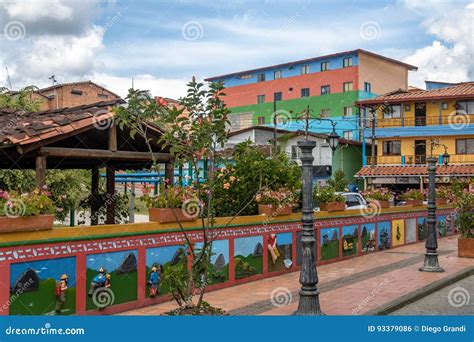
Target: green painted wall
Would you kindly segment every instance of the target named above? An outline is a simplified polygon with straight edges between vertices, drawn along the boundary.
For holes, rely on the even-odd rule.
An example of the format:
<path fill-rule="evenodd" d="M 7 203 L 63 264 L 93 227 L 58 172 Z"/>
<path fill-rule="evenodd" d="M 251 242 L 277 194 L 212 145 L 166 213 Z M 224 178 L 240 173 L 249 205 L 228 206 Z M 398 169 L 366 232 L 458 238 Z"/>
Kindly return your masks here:
<path fill-rule="evenodd" d="M 362 167 L 362 147 L 354 145 L 347 145 L 347 148 L 343 143 L 336 151 L 333 157 L 332 166 L 332 170 L 333 176 L 336 171 L 341 170 L 341 152 L 343 159 L 343 171 L 345 175 L 346 180 L 353 184 L 357 184 L 359 187 L 359 189 L 362 189 L 362 182 L 354 178 L 354 176 Z M 370 156 L 370 148 L 368 148 L 367 152 Z"/>
<path fill-rule="evenodd" d="M 298 116 L 309 106 L 313 111 L 313 115 L 319 116 L 321 110 L 329 108 L 331 113 L 331 117 L 343 116 L 343 108 L 347 106 L 354 106 L 354 102 L 358 99 L 358 95 L 359 91 L 352 91 L 350 92 L 346 92 L 319 96 L 315 96 L 286 100 L 278 101 L 276 105 L 277 110 L 287 110 L 291 115 Z M 258 123 L 257 118 L 264 115 L 266 119 L 266 123 L 270 123 L 271 116 L 274 110 L 273 107 L 273 102 L 267 102 L 267 103 L 236 107 L 230 108 L 232 113 L 244 113 L 253 112 L 253 124 L 256 125 Z M 354 107 L 353 112 L 354 116 L 358 111 L 357 107 Z"/>

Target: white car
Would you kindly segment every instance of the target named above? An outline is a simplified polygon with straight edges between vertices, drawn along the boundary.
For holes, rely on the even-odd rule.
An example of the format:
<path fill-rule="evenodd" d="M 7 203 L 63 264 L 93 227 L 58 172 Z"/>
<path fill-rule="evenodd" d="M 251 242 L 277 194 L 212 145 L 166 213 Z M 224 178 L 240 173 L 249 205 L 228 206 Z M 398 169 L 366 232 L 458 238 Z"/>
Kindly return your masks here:
<path fill-rule="evenodd" d="M 342 195 L 345 199 L 346 206 L 346 210 L 356 210 L 365 209 L 368 207 L 368 203 L 360 193 L 352 192 L 338 192 L 337 195 Z"/>

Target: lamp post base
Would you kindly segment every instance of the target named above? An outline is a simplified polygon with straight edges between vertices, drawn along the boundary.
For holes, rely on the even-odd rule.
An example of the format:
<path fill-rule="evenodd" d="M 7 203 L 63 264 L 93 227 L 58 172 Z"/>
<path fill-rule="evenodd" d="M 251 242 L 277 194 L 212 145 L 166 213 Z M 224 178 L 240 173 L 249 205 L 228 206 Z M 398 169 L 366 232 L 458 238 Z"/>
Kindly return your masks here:
<path fill-rule="evenodd" d="M 445 270 L 441 267 L 439 265 L 438 257 L 438 253 L 436 252 L 432 253 L 427 252 L 425 255 L 424 265 L 418 269 L 420 270 L 418 271 L 425 272 L 444 272 Z"/>
<path fill-rule="evenodd" d="M 319 292 L 313 293 L 312 292 L 308 293 L 303 293 L 304 291 L 300 291 L 300 297 L 298 309 L 292 314 L 298 316 L 321 316 L 326 315 L 320 310 L 319 297 Z"/>

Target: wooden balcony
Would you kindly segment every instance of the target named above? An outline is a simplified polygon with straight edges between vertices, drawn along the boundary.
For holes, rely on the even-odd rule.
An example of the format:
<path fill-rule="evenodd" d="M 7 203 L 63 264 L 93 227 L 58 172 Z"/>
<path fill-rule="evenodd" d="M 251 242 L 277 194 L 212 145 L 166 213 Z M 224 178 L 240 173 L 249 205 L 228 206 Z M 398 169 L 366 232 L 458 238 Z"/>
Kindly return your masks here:
<path fill-rule="evenodd" d="M 396 156 L 376 156 L 374 165 L 422 165 L 426 164 L 427 155 L 400 155 Z M 461 155 L 460 153 L 455 155 L 450 155 L 450 164 L 474 164 L 474 154 L 469 154 Z M 372 165 L 372 157 L 368 155 L 367 160 L 367 165 Z M 435 155 L 438 159 L 441 165 L 441 155 Z"/>
<path fill-rule="evenodd" d="M 417 118 L 409 117 L 411 118 L 391 118 L 389 119 L 385 118 L 381 119 L 379 118 L 376 123 L 377 128 L 403 127 L 424 126 L 447 125 L 451 124 L 457 126 L 463 125 L 474 124 L 474 114 L 459 114 L 456 116 L 429 116 Z"/>

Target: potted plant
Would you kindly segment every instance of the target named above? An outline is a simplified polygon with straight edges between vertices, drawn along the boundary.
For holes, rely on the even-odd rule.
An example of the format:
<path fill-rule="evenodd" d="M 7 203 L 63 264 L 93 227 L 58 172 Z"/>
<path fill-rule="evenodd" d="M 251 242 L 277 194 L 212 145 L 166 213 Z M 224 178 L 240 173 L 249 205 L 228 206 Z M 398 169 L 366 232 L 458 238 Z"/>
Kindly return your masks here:
<path fill-rule="evenodd" d="M 256 196 L 256 201 L 258 205 L 259 214 L 264 214 L 270 216 L 278 216 L 289 215 L 292 213 L 292 209 L 296 201 L 296 197 L 294 191 L 284 187 L 277 190 L 273 190 L 266 188 L 259 192 Z"/>
<path fill-rule="evenodd" d="M 458 257 L 465 257 L 474 258 L 474 194 L 467 189 L 465 190 L 456 194 L 455 204 L 458 215 L 457 214 L 456 224 L 460 232 L 460 236 L 458 239 Z"/>
<path fill-rule="evenodd" d="M 319 186 L 314 189 L 313 196 L 313 200 L 320 203 L 320 210 L 325 211 L 338 211 L 345 210 L 345 200 L 343 196 L 335 192 L 334 188 L 330 187 L 319 187 Z"/>
<path fill-rule="evenodd" d="M 164 187 L 163 185 L 157 195 L 152 195 L 151 187 L 144 187 L 143 194 L 141 200 L 145 203 L 149 210 L 149 220 L 153 222 L 166 223 L 175 222 L 194 221 L 199 217 L 201 205 L 197 199 L 197 195 L 192 186 L 185 187 L 175 186 Z"/>
<path fill-rule="evenodd" d="M 443 187 L 439 187 L 436 191 L 436 204 L 438 205 L 442 205 L 447 204 L 451 197 L 452 197 L 452 193 L 451 189 L 445 186 L 441 186 Z"/>
<path fill-rule="evenodd" d="M 0 232 L 11 232 L 32 231 L 49 230 L 53 228 L 55 208 L 51 200 L 49 192 L 38 189 L 30 193 L 23 193 L 0 191 Z"/>
<path fill-rule="evenodd" d="M 386 188 L 376 188 L 378 189 L 374 189 L 366 191 L 362 193 L 364 197 L 365 198 L 370 202 L 377 202 L 381 208 L 389 208 L 390 206 L 390 199 L 392 198 L 392 194 L 390 190 Z"/>
<path fill-rule="evenodd" d="M 419 190 L 415 189 L 410 189 L 403 193 L 400 197 L 400 199 L 405 201 L 406 205 L 419 206 L 423 205 L 423 201 L 424 197 L 423 193 Z"/>

